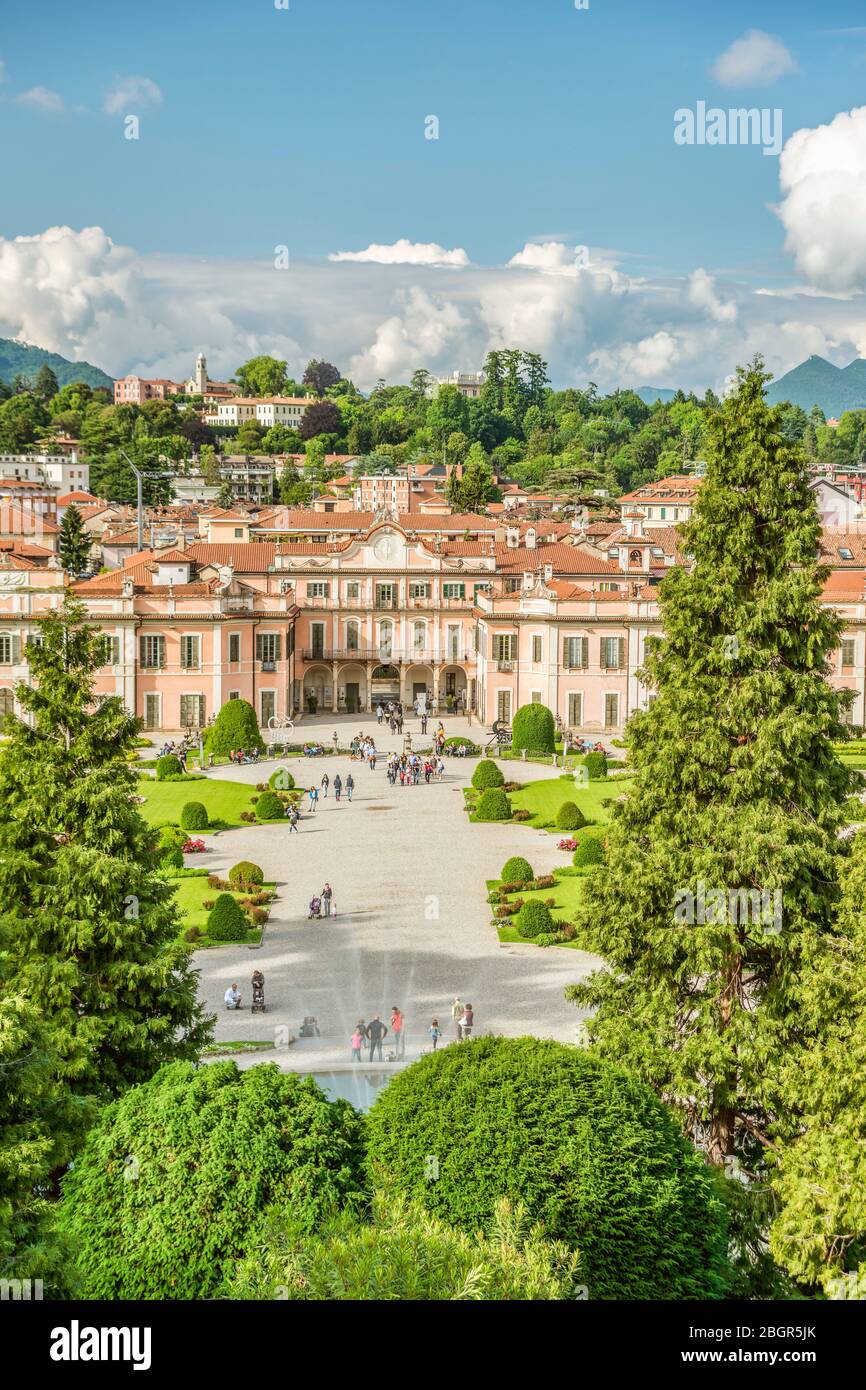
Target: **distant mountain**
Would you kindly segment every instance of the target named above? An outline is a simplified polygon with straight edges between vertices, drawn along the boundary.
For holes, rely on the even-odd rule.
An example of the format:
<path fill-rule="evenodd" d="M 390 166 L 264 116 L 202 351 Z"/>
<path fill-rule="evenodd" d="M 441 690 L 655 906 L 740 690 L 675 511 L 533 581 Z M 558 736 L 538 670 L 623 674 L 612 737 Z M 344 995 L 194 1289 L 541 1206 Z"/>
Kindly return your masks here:
<path fill-rule="evenodd" d="M 657 401 L 668 402 L 672 400 L 676 394 L 675 389 L 663 388 L 657 388 L 645 386 L 636 389 L 635 394 L 645 403 L 650 405 Z"/>
<path fill-rule="evenodd" d="M 114 379 L 99 368 L 86 362 L 72 362 L 57 354 L 19 341 L 0 338 L 0 379 L 11 385 L 16 375 L 20 374 L 33 381 L 40 366 L 46 364 L 52 369 L 60 387 L 81 380 L 92 387 L 103 387 L 113 390 Z"/>
<path fill-rule="evenodd" d="M 841 416 L 846 410 L 866 408 L 866 359 L 856 359 L 844 368 L 839 368 L 816 354 L 812 356 L 768 386 L 767 396 L 770 403 L 789 401 L 808 411 L 815 405 L 819 405 L 828 418 Z"/>

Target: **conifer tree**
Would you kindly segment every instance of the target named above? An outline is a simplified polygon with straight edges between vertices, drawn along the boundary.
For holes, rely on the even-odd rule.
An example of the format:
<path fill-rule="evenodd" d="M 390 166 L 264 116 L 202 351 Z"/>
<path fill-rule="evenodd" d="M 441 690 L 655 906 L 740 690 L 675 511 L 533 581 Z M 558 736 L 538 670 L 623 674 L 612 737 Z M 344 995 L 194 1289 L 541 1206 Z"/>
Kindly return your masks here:
<path fill-rule="evenodd" d="M 41 1013 L 67 1099 L 62 1120 L 72 1142 L 80 1131 L 87 1102 L 115 1096 L 128 1086 L 149 1078 L 165 1061 L 196 1058 L 211 1029 L 196 999 L 196 978 L 179 938 L 179 919 L 171 887 L 155 870 L 154 836 L 136 805 L 137 776 L 128 758 L 140 726 L 115 696 L 95 698 L 92 679 L 103 658 L 100 636 L 85 620 L 84 606 L 68 592 L 60 611 L 40 620 L 41 640 L 28 649 L 32 684 L 20 683 L 15 692 L 26 717 L 5 719 L 6 742 L 0 755 L 0 970 L 5 991 L 21 993 Z"/>
<path fill-rule="evenodd" d="M 596 1011 L 588 1023 L 591 1043 L 642 1078 L 681 1110 L 686 1129 L 717 1165 L 736 1155 L 750 1161 L 797 1120 L 778 1067 L 786 1050 L 819 1037 L 823 1022 L 803 1008 L 813 962 L 836 932 L 841 804 L 850 776 L 835 757 L 830 740 L 840 735 L 840 697 L 827 682 L 828 655 L 838 646 L 842 622 L 818 601 L 827 571 L 818 566 L 820 523 L 802 452 L 779 435 L 779 412 L 764 403 L 762 362 L 739 371 L 737 390 L 710 419 L 706 469 L 692 519 L 681 528 L 691 567 L 674 569 L 659 588 L 663 637 L 647 640 L 643 677 L 655 699 L 629 723 L 629 759 L 636 776 L 609 829 L 606 862 L 588 880 L 578 940 L 608 966 L 567 991 L 572 1001 Z"/>
<path fill-rule="evenodd" d="M 58 543 L 59 555 L 65 569 L 74 576 L 78 576 L 86 570 L 93 541 L 85 528 L 83 519 L 78 507 L 73 504 L 66 509 L 61 525 Z"/>

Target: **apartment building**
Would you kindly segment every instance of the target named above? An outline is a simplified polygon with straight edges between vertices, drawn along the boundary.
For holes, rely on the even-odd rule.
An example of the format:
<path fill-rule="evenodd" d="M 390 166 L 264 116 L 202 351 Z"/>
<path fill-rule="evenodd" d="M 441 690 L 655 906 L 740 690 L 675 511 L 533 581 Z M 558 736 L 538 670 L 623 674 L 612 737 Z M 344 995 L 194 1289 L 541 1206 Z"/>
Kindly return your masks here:
<path fill-rule="evenodd" d="M 23 481 L 39 483 L 58 489 L 61 494 L 73 491 L 89 491 L 89 465 L 80 459 L 76 448 L 67 453 L 0 453 L 0 479 L 8 481 Z"/>
<path fill-rule="evenodd" d="M 216 426 L 239 426 L 249 420 L 255 420 L 265 429 L 278 424 L 297 430 L 308 407 L 314 402 L 309 398 L 281 397 L 249 397 L 235 396 L 225 400 L 220 400 L 205 415 L 206 422 Z"/>
<path fill-rule="evenodd" d="M 114 405 L 127 404 L 140 405 L 150 400 L 162 400 L 185 391 L 185 384 L 166 379 L 145 379 L 132 373 L 114 382 Z"/>

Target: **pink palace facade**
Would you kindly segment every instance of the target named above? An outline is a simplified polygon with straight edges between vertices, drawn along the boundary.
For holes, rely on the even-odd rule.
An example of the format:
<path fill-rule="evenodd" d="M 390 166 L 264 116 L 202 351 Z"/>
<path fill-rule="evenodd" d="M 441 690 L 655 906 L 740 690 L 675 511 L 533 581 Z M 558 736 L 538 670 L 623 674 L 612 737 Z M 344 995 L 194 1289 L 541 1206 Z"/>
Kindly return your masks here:
<path fill-rule="evenodd" d="M 659 632 L 656 582 L 679 556 L 674 528 L 644 530 L 641 514 L 627 514 L 623 522 L 564 535 L 561 527 L 546 540 L 530 528 L 491 533 L 481 529 L 464 541 L 412 528 L 412 516 L 382 513 L 356 534 L 321 540 L 199 541 L 180 549 L 134 554 L 123 567 L 72 586 L 105 636 L 105 663 L 98 682 L 100 691 L 119 695 L 150 731 L 200 727 L 232 697 L 251 702 L 263 727 L 282 716 L 370 711 L 381 698 L 410 702 L 423 692 L 437 712 L 470 707 L 480 722 L 510 721 L 519 705 L 540 700 L 574 732 L 617 734 L 649 696 L 637 677 L 647 636 Z M 61 603 L 67 578 L 51 551 L 19 552 L 0 548 L 0 713 L 13 709 L 16 682 L 28 680 L 27 644 L 37 633 L 36 618 Z M 848 627 L 832 665 L 834 681 L 855 691 L 852 723 L 866 723 L 866 559 L 863 538 L 826 534 L 827 560 L 833 567 L 825 598 L 843 613 Z"/>

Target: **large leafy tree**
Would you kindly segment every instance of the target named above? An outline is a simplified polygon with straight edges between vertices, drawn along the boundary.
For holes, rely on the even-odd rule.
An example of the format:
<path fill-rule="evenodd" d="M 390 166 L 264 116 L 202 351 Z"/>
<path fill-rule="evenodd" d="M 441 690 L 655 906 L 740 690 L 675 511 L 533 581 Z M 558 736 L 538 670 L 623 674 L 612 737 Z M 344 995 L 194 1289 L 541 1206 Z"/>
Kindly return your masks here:
<path fill-rule="evenodd" d="M 814 963 L 835 933 L 841 804 L 849 779 L 830 746 L 840 729 L 840 697 L 827 682 L 828 656 L 839 643 L 841 620 L 819 602 L 825 573 L 817 563 L 820 523 L 803 455 L 779 433 L 779 413 L 763 401 L 764 374 L 759 360 L 740 373 L 737 391 L 709 421 L 706 472 L 692 520 L 681 529 L 692 567 L 672 571 L 659 590 L 664 637 L 647 641 L 644 679 L 656 698 L 628 725 L 633 782 L 610 827 L 606 867 L 588 879 L 579 934 L 581 944 L 604 958 L 608 966 L 569 991 L 573 1001 L 594 1011 L 588 1030 L 598 1052 L 616 1059 L 680 1109 L 686 1128 L 717 1164 L 754 1154 L 796 1126 L 796 1112 L 779 1072 L 785 1050 L 815 1042 L 823 1023 L 804 1008 Z"/>
<path fill-rule="evenodd" d="M 332 400 L 320 400 L 308 406 L 300 422 L 299 431 L 300 436 L 304 441 L 319 435 L 328 434 L 338 435 L 342 430 L 342 418 L 339 408 Z"/>
<path fill-rule="evenodd" d="M 171 886 L 156 872 L 153 834 L 136 805 L 137 775 L 129 760 L 140 725 L 115 696 L 95 697 L 93 676 L 105 660 L 103 637 L 86 623 L 84 606 L 68 593 L 60 610 L 39 621 L 40 641 L 28 647 L 31 684 L 20 683 L 15 692 L 25 718 L 7 717 L 0 767 L 0 936 L 3 942 L 2 976 L 5 989 L 22 994 L 40 1011 L 69 1103 L 63 1119 L 70 1144 L 78 1137 L 81 1115 L 89 1100 L 108 1098 L 145 1079 L 166 1061 L 197 1057 L 211 1030 L 196 997 L 196 978 L 186 950 L 178 941 L 180 921 Z"/>
<path fill-rule="evenodd" d="M 317 397 L 322 397 L 327 390 L 337 385 L 341 378 L 341 374 L 338 368 L 325 360 L 311 359 L 307 365 L 303 377 L 303 384 L 311 389 Z"/>
<path fill-rule="evenodd" d="M 286 374 L 287 362 L 265 355 L 260 355 L 249 360 L 236 370 L 234 378 L 244 396 L 267 396 L 284 394 L 287 380 Z"/>
<path fill-rule="evenodd" d="M 74 576 L 78 576 L 86 570 L 92 545 L 92 539 L 85 527 L 82 515 L 78 508 L 73 504 L 66 508 L 61 525 L 58 543 L 59 554 L 65 569 Z"/>

